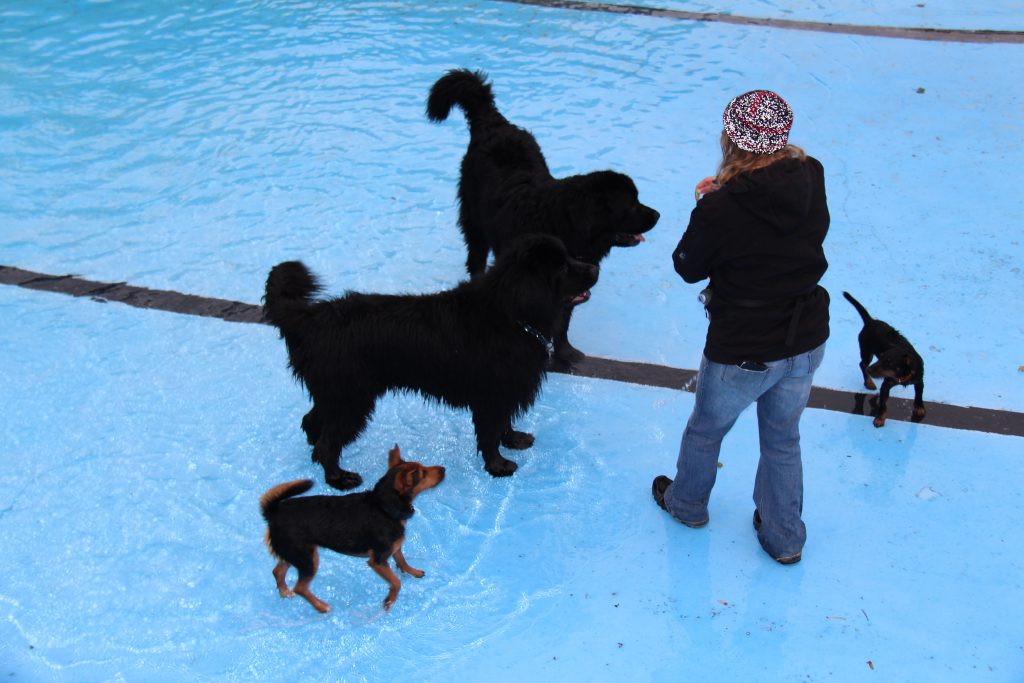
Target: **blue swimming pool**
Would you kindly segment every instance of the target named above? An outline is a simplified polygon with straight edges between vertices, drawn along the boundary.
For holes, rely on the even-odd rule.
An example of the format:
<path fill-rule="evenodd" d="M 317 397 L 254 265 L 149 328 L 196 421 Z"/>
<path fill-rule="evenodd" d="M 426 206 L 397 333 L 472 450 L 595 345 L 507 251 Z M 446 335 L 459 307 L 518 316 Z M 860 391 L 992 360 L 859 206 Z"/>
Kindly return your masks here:
<path fill-rule="evenodd" d="M 428 576 L 407 582 L 392 613 L 379 609 L 386 585 L 358 559 L 325 555 L 315 588 L 336 609 L 327 617 L 276 595 L 256 499 L 280 480 L 319 476 L 297 424 L 308 406 L 274 330 L 0 286 L 0 454 L 0 674 L 27 680 L 450 680 L 452 676 L 498 680 L 544 675 L 599 680 L 674 680 L 694 673 L 716 680 L 1020 680 L 1024 661 L 1013 624 L 1021 610 L 1021 439 L 896 421 L 877 431 L 864 416 L 812 410 L 803 418 L 809 541 L 803 564 L 782 569 L 761 553 L 749 524 L 757 436 L 752 415 L 745 415 L 727 444 L 708 529 L 697 533 L 672 523 L 650 501 L 650 479 L 672 466 L 692 394 L 554 374 L 523 424 L 538 436 L 513 479 L 493 481 L 480 468 L 469 415 L 406 396 L 388 396 L 344 461 L 370 480 L 382 473 L 390 444 L 449 470 L 445 483 L 421 497 L 404 552 Z M 322 276 L 329 291 L 421 292 L 449 288 L 465 276 L 454 189 L 468 134 L 459 116 L 434 125 L 423 114 L 428 87 L 447 69 L 464 66 L 489 72 L 501 111 L 534 133 L 558 176 L 609 167 L 628 173 L 662 218 L 645 243 L 607 258 L 592 299 L 574 316 L 572 341 L 591 355 L 695 369 L 707 327 L 696 291 L 673 273 L 669 256 L 690 216 L 693 183 L 714 170 L 723 103 L 752 86 L 777 88 L 798 112 L 792 138 L 825 164 L 832 217 L 825 285 L 832 294 L 832 337 L 816 385 L 858 391 L 856 336 L 861 320 L 839 295 L 846 289 L 912 339 L 928 363 L 927 401 L 1021 412 L 1024 404 L 1022 200 L 1017 188 L 1024 45 L 924 42 L 495 2 L 433 3 L 11 2 L 0 10 L 0 265 L 259 304 L 268 269 L 280 260 L 301 259 Z M 969 8 L 948 2 L 824 6 L 807 2 L 640 3 L 665 8 L 843 23 L 1021 31 L 1021 3 L 1008 0 Z"/>

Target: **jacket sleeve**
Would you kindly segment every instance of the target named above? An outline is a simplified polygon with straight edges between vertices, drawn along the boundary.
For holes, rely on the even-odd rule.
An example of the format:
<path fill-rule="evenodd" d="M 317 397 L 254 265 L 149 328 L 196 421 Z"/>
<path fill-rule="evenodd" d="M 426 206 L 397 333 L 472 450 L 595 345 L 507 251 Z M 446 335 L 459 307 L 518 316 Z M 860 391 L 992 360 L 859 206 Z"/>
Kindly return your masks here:
<path fill-rule="evenodd" d="M 706 214 L 698 204 L 691 213 L 689 225 L 673 253 L 673 264 L 676 272 L 688 283 L 696 283 L 709 277 L 712 260 L 715 250 L 714 231 L 708 223 Z"/>

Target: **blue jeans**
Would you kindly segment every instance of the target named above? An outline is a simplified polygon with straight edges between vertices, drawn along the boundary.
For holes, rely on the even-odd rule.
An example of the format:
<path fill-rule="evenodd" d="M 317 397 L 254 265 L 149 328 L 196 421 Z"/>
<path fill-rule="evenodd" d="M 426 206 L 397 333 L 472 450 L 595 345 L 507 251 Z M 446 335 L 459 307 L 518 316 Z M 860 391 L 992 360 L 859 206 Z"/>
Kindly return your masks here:
<path fill-rule="evenodd" d="M 665 491 L 664 499 L 670 513 L 677 519 L 697 526 L 709 518 L 708 501 L 717 476 L 721 442 L 744 409 L 756 401 L 760 442 L 760 455 L 753 495 L 754 503 L 762 521 L 757 537 L 765 550 L 776 559 L 800 553 L 806 540 L 806 530 L 802 519 L 803 489 L 799 421 L 810 394 L 814 373 L 822 361 L 825 349 L 823 344 L 814 350 L 767 364 L 767 370 L 755 371 L 702 359 L 697 380 L 695 405 L 682 437 L 674 482 Z"/>

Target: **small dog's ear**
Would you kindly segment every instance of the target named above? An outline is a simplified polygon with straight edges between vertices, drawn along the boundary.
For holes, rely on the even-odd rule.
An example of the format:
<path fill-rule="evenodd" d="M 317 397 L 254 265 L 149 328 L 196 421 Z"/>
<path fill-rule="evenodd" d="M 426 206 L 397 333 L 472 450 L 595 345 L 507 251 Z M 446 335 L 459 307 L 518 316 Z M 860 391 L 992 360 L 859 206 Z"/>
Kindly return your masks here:
<path fill-rule="evenodd" d="M 399 445 L 396 443 L 393 448 L 389 450 L 388 459 L 388 469 L 391 469 L 405 461 L 402 460 Z"/>
<path fill-rule="evenodd" d="M 422 476 L 419 467 L 412 466 L 407 468 L 400 469 L 396 475 L 395 480 L 395 490 L 402 496 L 412 496 L 416 487 L 422 480 Z"/>

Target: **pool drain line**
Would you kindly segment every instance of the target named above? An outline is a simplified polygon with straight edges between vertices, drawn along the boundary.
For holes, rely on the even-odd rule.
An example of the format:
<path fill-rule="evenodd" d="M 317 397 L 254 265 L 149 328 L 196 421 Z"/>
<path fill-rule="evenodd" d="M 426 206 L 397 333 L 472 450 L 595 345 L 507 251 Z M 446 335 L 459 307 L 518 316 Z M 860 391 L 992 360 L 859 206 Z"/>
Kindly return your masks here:
<path fill-rule="evenodd" d="M 124 282 L 110 283 L 89 280 L 70 275 L 51 275 L 0 265 L 0 283 L 29 289 L 63 294 L 104 303 L 115 302 L 135 307 L 195 316 L 210 317 L 231 322 L 266 324 L 261 306 L 246 303 L 136 286 Z M 557 373 L 693 392 L 696 371 L 654 364 L 589 356 L 569 368 L 551 368 Z M 931 402 L 927 402 L 928 413 L 925 422 L 929 425 L 1004 435 L 1024 436 L 1024 413 Z M 875 395 L 813 387 L 807 407 L 868 416 L 873 411 Z M 888 420 L 911 421 L 913 401 L 891 396 L 888 403 Z"/>
<path fill-rule="evenodd" d="M 546 7 L 546 8 L 634 15 L 681 20 L 730 24 L 838 34 L 931 41 L 971 43 L 1024 43 L 1024 31 L 979 30 L 874 26 L 752 17 L 719 13 L 686 11 L 622 4 L 614 4 L 573 0 L 498 0 L 507 3 Z"/>

